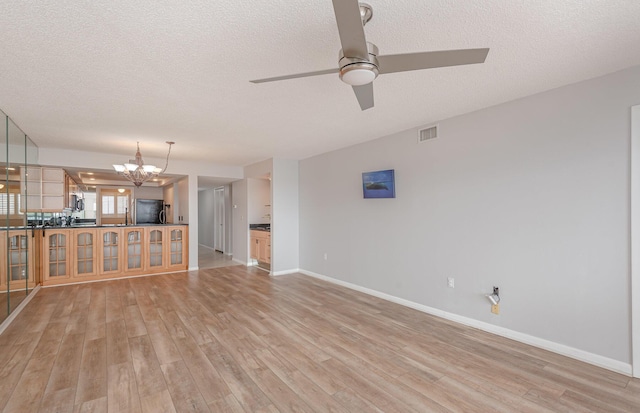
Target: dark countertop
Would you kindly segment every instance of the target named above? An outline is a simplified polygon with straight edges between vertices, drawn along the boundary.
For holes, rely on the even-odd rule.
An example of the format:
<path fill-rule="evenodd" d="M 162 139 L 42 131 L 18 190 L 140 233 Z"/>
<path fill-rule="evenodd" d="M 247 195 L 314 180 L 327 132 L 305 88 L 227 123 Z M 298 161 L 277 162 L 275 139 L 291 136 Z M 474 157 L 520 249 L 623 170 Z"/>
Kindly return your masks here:
<path fill-rule="evenodd" d="M 107 224 L 97 225 L 92 223 L 88 224 L 79 224 L 68 226 L 38 226 L 34 227 L 30 226 L 6 227 L 0 227 L 0 230 L 15 230 L 48 229 L 67 229 L 90 228 L 98 228 L 121 227 L 148 227 L 155 226 L 159 227 L 166 226 L 189 226 L 185 223 L 171 224 L 144 224 L 134 225 L 130 224 L 126 225 L 122 224 Z"/>
<path fill-rule="evenodd" d="M 270 232 L 270 224 L 250 224 L 249 227 L 250 230 L 253 230 Z"/>

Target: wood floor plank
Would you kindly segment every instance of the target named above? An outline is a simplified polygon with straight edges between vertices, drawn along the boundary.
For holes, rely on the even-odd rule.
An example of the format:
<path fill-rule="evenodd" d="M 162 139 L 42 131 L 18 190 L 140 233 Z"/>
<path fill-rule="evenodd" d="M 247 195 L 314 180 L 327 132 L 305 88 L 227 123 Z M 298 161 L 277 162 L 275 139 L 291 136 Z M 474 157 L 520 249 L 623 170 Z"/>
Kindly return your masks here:
<path fill-rule="evenodd" d="M 83 349 L 75 401 L 75 405 L 82 405 L 87 402 L 104 398 L 106 403 L 107 391 L 107 371 L 106 338 L 100 338 L 93 340 L 85 340 Z M 87 406 L 93 406 L 90 402 Z M 100 406 L 100 402 L 94 406 Z"/>
<path fill-rule="evenodd" d="M 419 312 L 407 307 L 298 274 L 274 277 L 252 268 L 235 266 L 204 270 L 41 289 L 0 338 L 0 409 L 4 412 L 99 412 L 120 413 L 163 412 L 277 412 L 281 411 L 388 412 L 517 412 L 521 413 L 576 412 L 640 412 L 640 380 Z"/>
<path fill-rule="evenodd" d="M 50 375 L 48 383 L 45 391 L 48 393 L 69 388 L 76 388 L 78 382 L 78 378 L 81 361 L 83 344 L 84 338 L 84 334 L 67 334 L 63 339 L 58 352 L 54 366 Z"/>
<path fill-rule="evenodd" d="M 175 407 L 178 412 L 210 412 L 209 407 L 199 391 L 197 386 L 191 376 L 188 369 L 182 360 L 176 362 L 162 365 L 161 368 L 164 375 L 167 386 Z"/>
<path fill-rule="evenodd" d="M 44 359 L 38 358 L 32 358 L 27 365 L 25 370 L 17 384 L 3 412 L 28 412 L 35 411 L 39 408 L 40 402 L 45 391 L 54 362 L 55 358 L 49 357 Z"/>
<path fill-rule="evenodd" d="M 74 409 L 74 413 L 108 413 L 107 397 L 105 396 L 100 398 L 87 401 L 81 403 L 76 405 Z"/>
<path fill-rule="evenodd" d="M 106 296 L 104 283 L 101 283 L 92 288 L 88 313 L 87 324 L 85 336 L 86 340 L 92 340 L 106 337 Z"/>
<path fill-rule="evenodd" d="M 150 340 L 148 336 L 130 337 L 129 342 L 138 391 L 141 400 L 147 396 L 156 395 L 166 390 L 166 386 L 162 372 Z"/>
<path fill-rule="evenodd" d="M 173 362 L 182 360 L 182 357 L 164 323 L 161 319 L 156 320 L 154 319 L 145 323 L 148 334 L 153 346 L 160 364 L 168 364 Z"/>
<path fill-rule="evenodd" d="M 42 398 L 38 412 L 41 413 L 70 413 L 74 411 L 75 388 L 67 388 L 65 389 L 43 394 L 45 395 Z"/>
<path fill-rule="evenodd" d="M 132 362 L 126 362 L 118 364 L 113 364 L 108 366 L 107 394 L 108 406 L 108 413 L 132 412 L 140 412 L 141 408 L 140 399 L 137 388 L 135 373 Z"/>
<path fill-rule="evenodd" d="M 130 305 L 124 308 L 124 318 L 127 329 L 127 335 L 129 338 L 134 337 L 145 335 L 147 334 L 147 330 L 143 318 L 137 305 Z"/>
<path fill-rule="evenodd" d="M 176 411 L 171 398 L 169 391 L 166 389 L 158 393 L 145 396 L 141 398 L 142 410 L 143 413 L 175 413 Z"/>
<path fill-rule="evenodd" d="M 131 355 L 129 343 L 127 335 L 126 324 L 123 318 L 107 323 L 106 328 L 107 334 L 106 338 L 107 350 L 107 364 L 110 365 L 123 363 L 131 360 Z"/>

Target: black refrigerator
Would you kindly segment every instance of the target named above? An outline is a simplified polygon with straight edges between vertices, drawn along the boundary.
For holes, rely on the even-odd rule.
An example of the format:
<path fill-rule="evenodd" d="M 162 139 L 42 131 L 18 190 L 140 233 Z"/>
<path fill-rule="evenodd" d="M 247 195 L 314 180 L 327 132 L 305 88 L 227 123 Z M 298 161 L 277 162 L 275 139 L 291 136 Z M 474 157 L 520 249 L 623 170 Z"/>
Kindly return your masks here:
<path fill-rule="evenodd" d="M 163 200 L 139 199 L 135 199 L 135 225 L 146 224 L 162 224 L 166 223 L 166 220 Z"/>

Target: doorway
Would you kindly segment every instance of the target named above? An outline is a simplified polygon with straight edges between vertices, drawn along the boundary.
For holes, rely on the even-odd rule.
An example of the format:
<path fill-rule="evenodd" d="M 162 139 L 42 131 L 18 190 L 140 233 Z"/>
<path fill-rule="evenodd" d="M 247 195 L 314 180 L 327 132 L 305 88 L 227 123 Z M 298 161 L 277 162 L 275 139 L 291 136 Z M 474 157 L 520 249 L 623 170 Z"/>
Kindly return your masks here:
<path fill-rule="evenodd" d="M 224 237 L 225 231 L 225 201 L 224 203 L 225 195 L 225 187 L 214 188 L 214 250 L 225 253 Z"/>

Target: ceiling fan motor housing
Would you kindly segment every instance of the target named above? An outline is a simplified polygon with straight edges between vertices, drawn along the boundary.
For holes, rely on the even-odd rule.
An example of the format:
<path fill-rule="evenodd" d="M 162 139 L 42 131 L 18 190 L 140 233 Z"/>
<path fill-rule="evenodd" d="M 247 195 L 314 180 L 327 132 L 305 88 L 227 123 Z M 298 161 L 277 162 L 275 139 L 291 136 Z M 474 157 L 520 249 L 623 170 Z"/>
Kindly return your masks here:
<path fill-rule="evenodd" d="M 353 57 L 345 56 L 343 50 L 340 50 L 339 60 L 340 70 L 340 79 L 344 82 L 353 86 L 358 86 L 367 84 L 372 82 L 379 74 L 377 57 L 378 49 L 374 44 L 367 42 L 368 58 Z"/>

